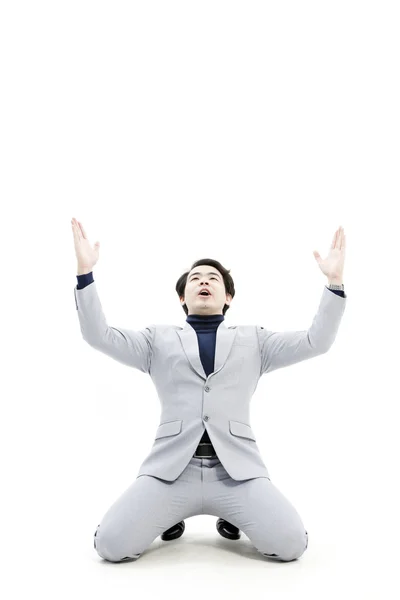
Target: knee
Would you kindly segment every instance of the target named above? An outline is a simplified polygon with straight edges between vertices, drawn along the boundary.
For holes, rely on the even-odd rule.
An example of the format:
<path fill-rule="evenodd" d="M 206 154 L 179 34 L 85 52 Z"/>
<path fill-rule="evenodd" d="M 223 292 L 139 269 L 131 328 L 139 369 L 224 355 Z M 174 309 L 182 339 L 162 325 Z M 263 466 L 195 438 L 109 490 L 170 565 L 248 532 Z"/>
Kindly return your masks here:
<path fill-rule="evenodd" d="M 307 548 L 308 546 L 308 533 L 304 529 L 300 531 L 289 531 L 283 535 L 278 544 L 274 544 L 274 552 L 269 553 L 265 552 L 262 552 L 263 555 L 269 558 L 280 561 L 289 562 L 300 558 Z"/>
<path fill-rule="evenodd" d="M 141 553 L 134 554 L 130 554 L 128 550 L 122 548 L 119 537 L 108 530 L 103 529 L 99 535 L 99 529 L 100 525 L 98 525 L 94 534 L 94 547 L 100 557 L 111 562 L 126 562 L 132 560 L 137 560 L 141 555 Z"/>

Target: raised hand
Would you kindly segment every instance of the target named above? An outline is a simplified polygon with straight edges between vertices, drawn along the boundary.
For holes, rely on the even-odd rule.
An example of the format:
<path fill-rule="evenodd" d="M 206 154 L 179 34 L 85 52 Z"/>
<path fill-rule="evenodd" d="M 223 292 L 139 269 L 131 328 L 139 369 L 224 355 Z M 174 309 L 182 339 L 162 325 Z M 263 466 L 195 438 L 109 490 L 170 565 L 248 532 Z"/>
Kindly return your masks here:
<path fill-rule="evenodd" d="M 334 280 L 341 281 L 343 278 L 344 261 L 345 257 L 346 240 L 343 228 L 340 226 L 336 231 L 333 237 L 333 240 L 327 257 L 323 260 L 317 251 L 313 251 L 314 256 L 320 267 L 323 273 L 327 276 L 329 280 Z"/>
<path fill-rule="evenodd" d="M 90 244 L 85 231 L 81 223 L 72 217 L 71 222 L 73 234 L 75 250 L 78 264 L 78 269 L 90 272 L 99 259 L 99 250 L 100 244 L 97 240 L 93 247 Z"/>

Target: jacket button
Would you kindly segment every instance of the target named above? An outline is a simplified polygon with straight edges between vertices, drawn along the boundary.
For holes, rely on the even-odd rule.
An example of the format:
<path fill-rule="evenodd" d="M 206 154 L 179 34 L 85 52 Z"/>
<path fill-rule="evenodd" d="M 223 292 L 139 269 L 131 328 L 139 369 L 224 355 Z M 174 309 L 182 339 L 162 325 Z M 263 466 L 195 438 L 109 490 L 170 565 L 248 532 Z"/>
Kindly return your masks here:
<path fill-rule="evenodd" d="M 205 421 L 208 421 L 209 420 L 209 416 L 207 415 L 205 415 L 204 418 Z"/>
<path fill-rule="evenodd" d="M 205 389 L 206 393 L 207 392 L 210 390 L 209 386 L 206 386 Z"/>

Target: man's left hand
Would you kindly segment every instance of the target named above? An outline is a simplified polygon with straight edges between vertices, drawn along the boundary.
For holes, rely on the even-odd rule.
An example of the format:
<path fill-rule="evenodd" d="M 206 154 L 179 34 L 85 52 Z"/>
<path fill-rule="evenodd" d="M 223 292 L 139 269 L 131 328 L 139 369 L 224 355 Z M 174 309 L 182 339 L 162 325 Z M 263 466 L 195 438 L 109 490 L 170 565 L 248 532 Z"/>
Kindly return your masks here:
<path fill-rule="evenodd" d="M 330 250 L 328 256 L 323 260 L 317 251 L 313 251 L 314 256 L 324 274 L 328 277 L 329 281 L 342 281 L 343 276 L 346 242 L 344 230 L 341 226 L 335 232 Z"/>

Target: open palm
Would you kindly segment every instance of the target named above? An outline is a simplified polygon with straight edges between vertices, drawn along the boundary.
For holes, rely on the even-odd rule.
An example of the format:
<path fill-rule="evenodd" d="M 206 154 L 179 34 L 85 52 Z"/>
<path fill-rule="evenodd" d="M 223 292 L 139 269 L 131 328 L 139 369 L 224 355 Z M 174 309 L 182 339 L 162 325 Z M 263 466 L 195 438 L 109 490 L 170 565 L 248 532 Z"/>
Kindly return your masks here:
<path fill-rule="evenodd" d="M 81 223 L 72 217 L 71 222 L 74 240 L 74 244 L 78 265 L 82 268 L 87 268 L 91 269 L 97 262 L 99 257 L 99 249 L 100 245 L 98 241 L 92 247 L 88 239 L 85 231 Z"/>
<path fill-rule="evenodd" d="M 328 255 L 325 259 L 322 259 L 320 255 L 317 251 L 313 252 L 315 258 L 324 274 L 330 279 L 341 279 L 343 275 L 344 264 L 346 244 L 346 240 L 343 228 L 340 226 L 336 231 L 333 237 L 333 240 Z"/>

